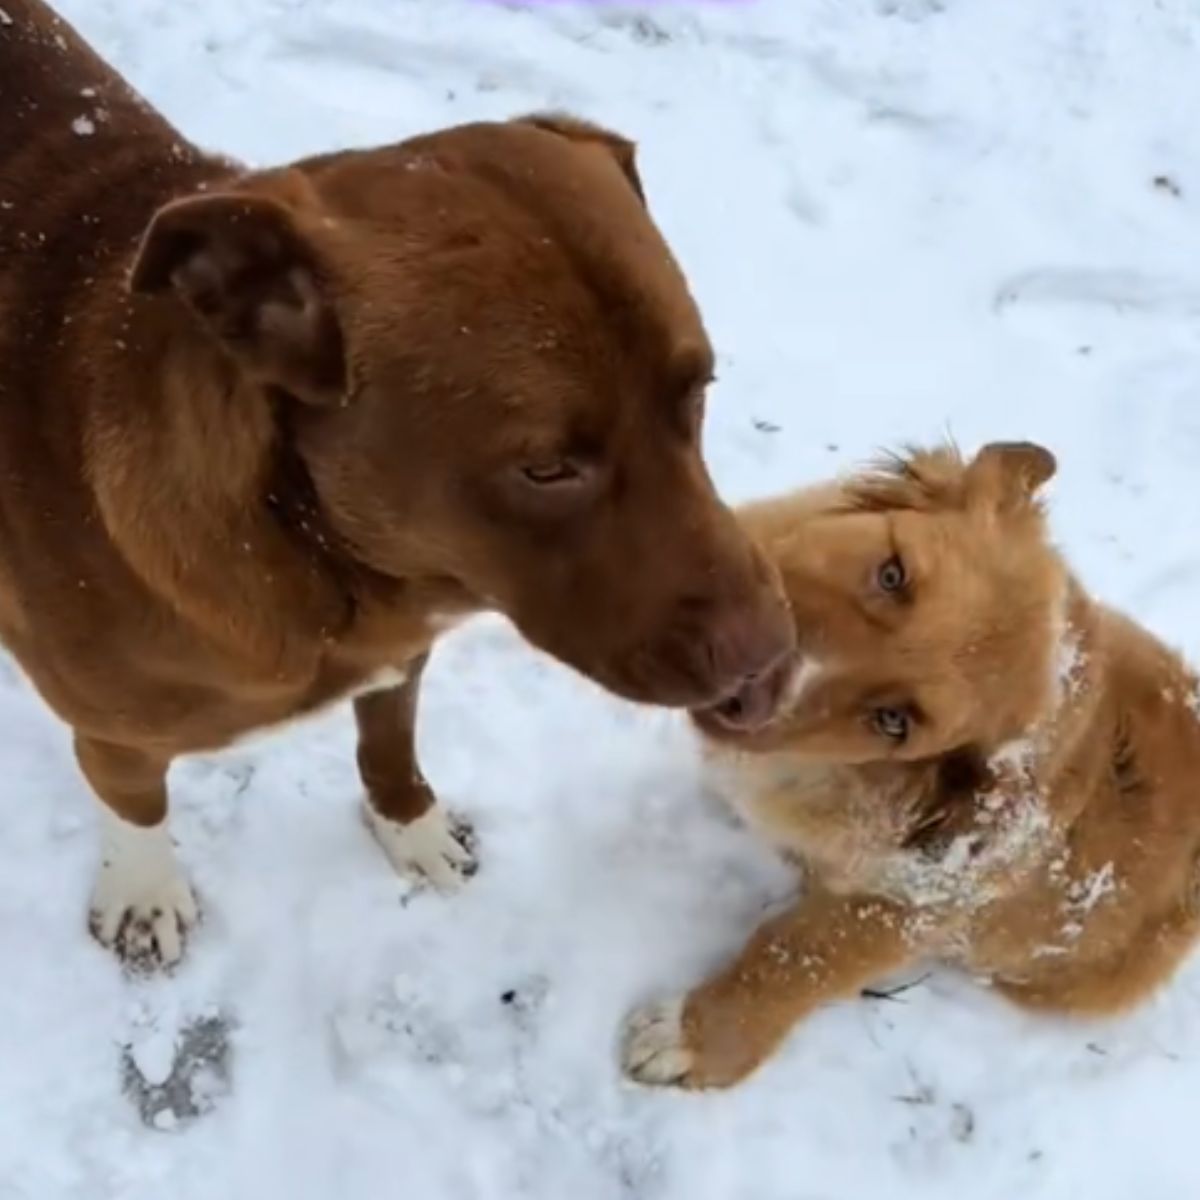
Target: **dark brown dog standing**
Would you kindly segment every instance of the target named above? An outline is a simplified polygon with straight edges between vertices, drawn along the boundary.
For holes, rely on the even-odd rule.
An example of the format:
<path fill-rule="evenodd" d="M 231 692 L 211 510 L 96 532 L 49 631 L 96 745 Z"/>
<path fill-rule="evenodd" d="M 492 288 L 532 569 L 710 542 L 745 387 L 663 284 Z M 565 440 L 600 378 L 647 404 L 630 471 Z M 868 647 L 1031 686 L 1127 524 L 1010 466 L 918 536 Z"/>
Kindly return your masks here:
<path fill-rule="evenodd" d="M 422 662 L 439 629 L 481 607 L 503 611 L 533 643 L 625 697 L 690 707 L 735 691 L 788 654 L 792 635 L 776 580 L 715 495 L 697 446 L 712 353 L 684 280 L 645 209 L 630 143 L 604 130 L 561 116 L 459 127 L 385 148 L 331 155 L 255 174 L 190 147 L 38 0 L 3 0 L 0 18 L 0 634 L 51 706 L 74 728 L 80 765 L 103 804 L 104 854 L 93 902 L 93 930 L 129 958 L 174 962 L 197 910 L 166 833 L 169 762 L 354 693 L 370 822 L 393 864 L 451 885 L 470 863 L 414 763 L 413 730 Z"/>

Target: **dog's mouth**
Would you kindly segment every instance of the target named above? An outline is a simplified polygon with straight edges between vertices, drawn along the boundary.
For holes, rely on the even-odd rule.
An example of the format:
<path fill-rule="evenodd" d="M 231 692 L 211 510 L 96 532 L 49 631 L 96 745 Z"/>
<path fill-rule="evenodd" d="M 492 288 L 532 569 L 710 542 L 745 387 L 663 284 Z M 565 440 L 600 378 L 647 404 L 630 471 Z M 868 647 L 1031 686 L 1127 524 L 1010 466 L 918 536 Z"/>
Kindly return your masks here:
<path fill-rule="evenodd" d="M 702 731 L 713 736 L 728 738 L 740 738 L 759 733 L 769 726 L 781 713 L 790 681 L 796 668 L 796 658 L 788 656 L 764 671 L 749 677 L 734 691 L 713 704 L 692 711 L 692 718 Z"/>

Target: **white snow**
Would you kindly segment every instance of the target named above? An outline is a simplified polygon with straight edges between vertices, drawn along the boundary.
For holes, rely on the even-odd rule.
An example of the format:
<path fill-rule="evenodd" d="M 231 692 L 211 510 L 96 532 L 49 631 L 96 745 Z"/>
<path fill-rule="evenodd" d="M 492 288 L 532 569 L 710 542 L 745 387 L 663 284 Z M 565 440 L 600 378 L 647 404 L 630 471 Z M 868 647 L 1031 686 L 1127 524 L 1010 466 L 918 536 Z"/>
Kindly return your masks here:
<path fill-rule="evenodd" d="M 1190 712 L 1198 719 L 1200 719 L 1200 682 L 1191 689 L 1191 690 L 1186 700 L 1186 704 Z"/>
<path fill-rule="evenodd" d="M 177 1048 L 177 1041 L 170 1032 L 155 1030 L 153 1033 L 131 1046 L 131 1056 L 141 1076 L 151 1085 L 161 1085 L 170 1078 Z"/>
<path fill-rule="evenodd" d="M 951 906 L 968 912 L 987 904 L 996 897 L 997 876 L 1009 876 L 1032 860 L 1036 861 L 1055 832 L 1043 800 L 1035 791 L 1022 789 L 1011 799 L 999 792 L 978 797 L 977 802 L 986 812 L 979 822 L 989 827 L 986 838 L 977 833 L 959 835 L 935 858 L 914 850 L 900 850 L 885 859 L 880 875 L 880 885 L 885 892 L 918 909 Z M 915 922 L 918 929 L 926 925 L 928 918 L 918 913 Z"/>
<path fill-rule="evenodd" d="M 1079 698 L 1084 687 L 1088 664 L 1088 656 L 1082 645 L 1079 633 L 1071 626 L 1064 613 L 1057 635 L 1056 649 L 1052 663 L 1052 686 L 1056 704 Z"/>
<path fill-rule="evenodd" d="M 1118 891 L 1119 885 L 1113 862 L 1108 862 L 1068 889 L 1067 898 L 1070 910 L 1082 916 L 1090 914 L 1097 904 L 1106 897 L 1115 895 Z"/>
<path fill-rule="evenodd" d="M 429 666 L 420 737 L 427 773 L 447 804 L 477 825 L 480 873 L 451 899 L 401 883 L 359 820 L 351 719 L 345 709 L 272 741 L 176 768 L 172 830 L 206 912 L 175 975 L 148 983 L 126 980 L 84 930 L 97 835 L 65 733 L 0 660 L 0 832 L 0 1198 L 12 1200 L 220 1200 L 249 1197 L 457 1200 L 1068 1200 L 1192 1200 L 1200 1191 L 1195 1129 L 1200 1080 L 1200 968 L 1194 961 L 1151 1006 L 1120 1023 L 1078 1025 L 1021 1014 L 974 982 L 939 973 L 891 999 L 839 1004 L 808 1021 L 763 1071 L 736 1091 L 699 1097 L 635 1088 L 618 1075 L 621 1024 L 632 1007 L 684 990 L 725 957 L 795 881 L 698 786 L 689 739 L 670 716 L 632 710 L 524 649 L 502 621 L 483 618 L 448 636 Z M 649 200 L 692 280 L 721 356 L 705 440 L 719 485 L 740 500 L 829 475 L 883 447 L 952 433 L 965 446 L 1011 437 L 1045 442 L 1061 461 L 1050 501 L 1056 536 L 1091 589 L 1194 654 L 1200 605 L 1200 29 L 1193 0 L 784 0 L 631 6 L 471 0 L 62 0 L 64 11 L 199 143 L 265 163 L 338 146 L 387 141 L 447 123 L 553 107 L 575 109 L 635 136 Z M 195 1120 L 161 1108 L 145 1123 L 121 1084 L 123 1052 L 158 1079 L 162 1053 L 215 1011 L 231 1022 L 230 1086 Z"/>

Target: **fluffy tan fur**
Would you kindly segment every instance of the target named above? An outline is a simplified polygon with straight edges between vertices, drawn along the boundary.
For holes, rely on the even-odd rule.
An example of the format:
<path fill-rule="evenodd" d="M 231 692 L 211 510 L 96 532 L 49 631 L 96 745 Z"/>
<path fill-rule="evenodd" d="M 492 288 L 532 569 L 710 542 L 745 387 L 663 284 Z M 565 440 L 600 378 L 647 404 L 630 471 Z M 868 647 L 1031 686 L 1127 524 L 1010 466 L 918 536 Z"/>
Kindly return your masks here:
<path fill-rule="evenodd" d="M 950 448 L 901 457 L 881 470 L 743 510 L 743 522 L 780 566 L 795 615 L 802 656 L 782 716 L 757 735 L 737 738 L 708 713 L 699 717 L 708 752 L 749 822 L 807 866 L 804 894 L 792 909 L 758 929 L 735 960 L 679 1001 L 635 1014 L 626 1041 L 626 1069 L 644 1082 L 700 1087 L 731 1085 L 758 1067 L 803 1016 L 919 959 L 961 966 L 1028 1007 L 1089 1016 L 1115 1013 L 1141 1000 L 1172 973 L 1200 929 L 1200 740 L 1196 676 L 1151 634 L 1090 598 L 1051 545 L 1035 492 L 1055 469 L 1048 451 L 1022 444 L 986 446 L 969 464 Z"/>

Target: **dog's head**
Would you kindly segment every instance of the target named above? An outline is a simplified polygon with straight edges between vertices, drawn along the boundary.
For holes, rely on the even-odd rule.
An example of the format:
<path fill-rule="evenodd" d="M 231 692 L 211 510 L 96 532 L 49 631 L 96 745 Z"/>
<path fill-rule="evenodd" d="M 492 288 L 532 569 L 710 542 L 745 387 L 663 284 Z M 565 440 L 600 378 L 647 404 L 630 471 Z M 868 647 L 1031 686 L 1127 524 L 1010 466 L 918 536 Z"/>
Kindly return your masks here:
<path fill-rule="evenodd" d="M 792 606 L 798 637 L 800 665 L 765 676 L 760 687 L 771 693 L 757 701 L 779 716 L 753 737 L 740 736 L 744 720 L 735 705 L 755 701 L 753 691 L 696 715 L 702 730 L 720 740 L 734 739 L 747 750 L 779 750 L 841 764 L 929 760 L 975 748 L 988 752 L 1019 736 L 1050 709 L 1057 685 L 1066 589 L 1065 567 L 1049 545 L 1036 491 L 1055 472 L 1055 459 L 1043 448 L 1025 443 L 988 445 L 968 464 L 951 448 L 911 454 L 845 484 L 746 509 L 743 520 L 778 563 Z"/>
<path fill-rule="evenodd" d="M 630 144 L 605 130 L 565 117 L 536 117 L 508 123 L 459 127 L 388 148 L 332 155 L 241 180 L 225 191 L 178 200 L 156 215 L 131 273 L 134 290 L 174 296 L 224 349 L 239 379 L 252 381 L 278 408 L 281 433 L 310 476 L 324 519 L 358 565 L 388 579 L 436 578 L 457 582 L 472 602 L 505 612 L 533 643 L 620 694 L 657 704 L 692 705 L 734 693 L 788 653 L 793 635 L 777 577 L 715 494 L 699 450 L 704 397 L 714 367 L 711 348 L 681 272 L 647 213 Z"/>

